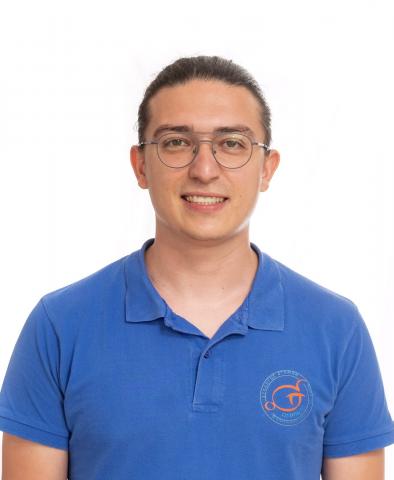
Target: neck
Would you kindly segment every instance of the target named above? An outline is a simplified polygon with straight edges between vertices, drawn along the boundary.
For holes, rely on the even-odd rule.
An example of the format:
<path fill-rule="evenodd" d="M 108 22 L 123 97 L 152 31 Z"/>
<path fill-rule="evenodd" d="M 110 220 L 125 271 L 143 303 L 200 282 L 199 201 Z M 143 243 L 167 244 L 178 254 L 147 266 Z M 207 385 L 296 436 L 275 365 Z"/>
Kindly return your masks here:
<path fill-rule="evenodd" d="M 258 257 L 251 247 L 247 230 L 240 235 L 224 240 L 201 240 L 160 235 L 157 231 L 154 243 L 145 251 L 145 261 L 148 274 L 153 284 L 162 296 L 175 296 L 192 301 L 209 299 L 218 303 L 225 301 L 230 298 L 244 294 L 250 290 L 258 265 Z"/>

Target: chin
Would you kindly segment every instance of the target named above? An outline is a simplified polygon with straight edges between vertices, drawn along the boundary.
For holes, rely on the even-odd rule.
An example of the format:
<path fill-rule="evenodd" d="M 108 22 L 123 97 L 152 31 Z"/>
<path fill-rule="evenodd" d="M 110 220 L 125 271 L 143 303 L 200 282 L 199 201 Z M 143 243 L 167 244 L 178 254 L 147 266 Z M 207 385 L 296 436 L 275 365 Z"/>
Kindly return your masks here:
<path fill-rule="evenodd" d="M 227 239 L 232 236 L 225 232 L 212 232 L 214 231 L 208 232 L 209 231 L 204 232 L 200 230 L 201 231 L 183 231 L 183 235 L 194 241 L 209 243 L 216 243 Z"/>

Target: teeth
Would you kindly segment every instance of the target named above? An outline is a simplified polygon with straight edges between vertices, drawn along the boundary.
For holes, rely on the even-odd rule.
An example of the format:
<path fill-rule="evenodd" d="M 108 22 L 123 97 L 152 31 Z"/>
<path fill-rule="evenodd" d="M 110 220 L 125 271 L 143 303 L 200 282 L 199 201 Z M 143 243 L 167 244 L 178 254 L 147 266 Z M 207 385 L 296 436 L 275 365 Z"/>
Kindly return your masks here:
<path fill-rule="evenodd" d="M 211 204 L 220 203 L 224 201 L 225 200 L 224 198 L 216 197 L 195 196 L 186 196 L 185 199 L 190 202 L 194 203 L 205 204 Z"/>

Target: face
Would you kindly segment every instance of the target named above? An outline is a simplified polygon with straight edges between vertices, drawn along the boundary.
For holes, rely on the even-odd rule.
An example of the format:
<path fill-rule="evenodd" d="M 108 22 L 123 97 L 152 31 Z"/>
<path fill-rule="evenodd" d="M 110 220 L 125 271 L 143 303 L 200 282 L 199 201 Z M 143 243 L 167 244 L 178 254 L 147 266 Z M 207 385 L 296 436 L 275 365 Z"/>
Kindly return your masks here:
<path fill-rule="evenodd" d="M 267 190 L 271 179 L 279 163 L 279 153 L 273 149 L 268 155 L 262 147 L 254 146 L 251 158 L 245 165 L 238 169 L 227 169 L 216 162 L 212 152 L 210 143 L 201 143 L 197 154 L 193 162 L 185 167 L 177 169 L 167 167 L 158 159 L 156 145 L 145 145 L 142 152 L 134 145 L 131 150 L 131 162 L 140 187 L 148 189 L 156 216 L 156 238 L 166 236 L 211 243 L 225 240 L 237 235 L 248 235 L 249 221 L 258 199 L 259 193 Z M 250 136 L 256 141 L 264 143 L 264 131 L 260 121 L 260 106 L 256 99 L 245 87 L 229 85 L 220 81 L 193 80 L 181 85 L 162 88 L 150 101 L 150 121 L 145 133 L 145 140 L 158 139 L 153 137 L 155 130 L 162 125 L 187 126 L 192 131 L 206 133 L 200 139 L 212 139 L 212 132 L 220 127 L 246 126 L 251 130 Z M 228 198 L 218 209 L 193 209 L 182 196 L 190 192 L 199 192 L 209 194 L 218 194 Z"/>

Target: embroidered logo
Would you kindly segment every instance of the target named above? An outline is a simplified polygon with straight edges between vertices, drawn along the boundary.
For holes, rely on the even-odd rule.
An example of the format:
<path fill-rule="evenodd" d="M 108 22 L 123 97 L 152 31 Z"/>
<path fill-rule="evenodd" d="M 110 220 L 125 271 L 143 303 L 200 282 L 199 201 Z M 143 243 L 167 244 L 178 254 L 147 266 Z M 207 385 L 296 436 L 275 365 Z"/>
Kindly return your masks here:
<path fill-rule="evenodd" d="M 274 422 L 284 426 L 293 426 L 303 421 L 309 414 L 312 408 L 313 402 L 313 395 L 311 387 L 307 379 L 298 372 L 290 370 L 281 370 L 273 373 L 264 381 L 260 391 L 260 403 L 265 414 Z"/>

